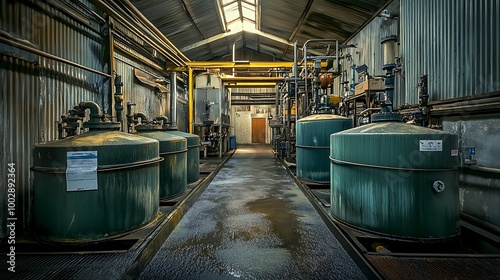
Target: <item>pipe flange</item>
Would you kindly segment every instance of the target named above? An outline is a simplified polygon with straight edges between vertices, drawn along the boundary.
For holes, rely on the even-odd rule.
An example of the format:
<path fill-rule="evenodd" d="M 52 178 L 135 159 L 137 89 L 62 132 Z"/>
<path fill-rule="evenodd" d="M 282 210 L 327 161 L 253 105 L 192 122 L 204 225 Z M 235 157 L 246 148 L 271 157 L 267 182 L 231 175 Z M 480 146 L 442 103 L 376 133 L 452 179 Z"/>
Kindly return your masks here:
<path fill-rule="evenodd" d="M 381 40 L 381 44 L 384 44 L 385 42 L 392 41 L 396 42 L 398 38 L 397 35 L 388 35 L 390 36 L 383 37 Z"/>
<path fill-rule="evenodd" d="M 432 187 L 435 192 L 439 193 L 444 191 L 445 190 L 445 186 L 444 182 L 443 182 L 439 180 L 438 180 L 434 182 Z"/>
<path fill-rule="evenodd" d="M 121 124 L 118 122 L 85 122 L 83 125 L 84 128 L 88 128 L 91 130 L 118 130 L 121 128 Z"/>

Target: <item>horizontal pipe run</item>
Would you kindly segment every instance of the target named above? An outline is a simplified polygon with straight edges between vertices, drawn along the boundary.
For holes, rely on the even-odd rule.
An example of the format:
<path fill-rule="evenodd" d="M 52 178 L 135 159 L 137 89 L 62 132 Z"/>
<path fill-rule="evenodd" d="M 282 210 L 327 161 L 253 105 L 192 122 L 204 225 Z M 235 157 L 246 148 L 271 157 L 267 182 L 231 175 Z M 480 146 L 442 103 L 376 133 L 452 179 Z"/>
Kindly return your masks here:
<path fill-rule="evenodd" d="M 274 99 L 272 100 L 231 100 L 231 105 L 273 105 L 275 104 L 275 100 Z"/>
<path fill-rule="evenodd" d="M 496 91 L 498 92 L 494 92 L 487 94 L 478 94 L 464 97 L 454 98 L 450 99 L 433 101 L 429 102 L 430 107 L 431 106 L 449 104 L 456 103 L 465 101 L 469 101 L 487 99 L 491 98 L 500 97 L 500 91 Z"/>
<path fill-rule="evenodd" d="M 121 14 L 117 12 L 111 7 L 103 1 L 97 0 L 92 0 L 90 1 L 100 9 L 115 19 L 121 24 L 130 30 L 135 35 L 143 39 L 148 42 L 152 46 L 157 49 L 164 55 L 168 58 L 175 64 L 178 66 L 184 66 L 185 62 L 180 59 L 175 57 L 174 55 L 167 51 L 161 46 L 154 41 L 154 40 L 147 36 L 130 22 L 125 19 Z"/>
<path fill-rule="evenodd" d="M 106 77 L 111 78 L 111 75 L 91 68 L 82 65 L 65 59 L 45 52 L 37 49 L 12 40 L 10 40 L 4 37 L 0 36 L 0 42 L 5 44 L 10 45 L 41 56 L 57 61 L 76 67 L 93 73 L 101 75 Z"/>
<path fill-rule="evenodd" d="M 483 166 L 479 165 L 468 165 L 468 168 L 473 170 L 486 172 L 500 174 L 500 168 L 496 168 Z"/>
<path fill-rule="evenodd" d="M 176 49 L 177 49 L 175 45 L 168 40 L 168 38 L 161 32 L 143 15 L 131 2 L 127 1 L 123 1 L 123 4 L 128 8 L 136 13 L 143 23 L 145 23 L 147 27 L 151 27 L 150 30 L 154 35 L 158 37 L 166 43 L 168 47 L 170 47 L 172 52 L 174 52 L 177 57 L 184 61 L 189 61 L 189 60 L 181 51 L 177 52 Z"/>
<path fill-rule="evenodd" d="M 430 109 L 430 114 L 435 116 L 438 115 L 447 115 L 451 114 L 458 115 L 467 115 L 470 113 L 475 113 L 483 111 L 493 112 L 497 112 L 500 108 L 500 102 L 492 102 L 494 103 L 472 104 L 446 107 L 434 108 Z"/>
<path fill-rule="evenodd" d="M 281 82 L 285 80 L 284 77 L 223 77 L 222 80 L 224 82 Z"/>
<path fill-rule="evenodd" d="M 78 15 L 69 9 L 62 6 L 56 4 L 51 1 L 44 1 L 44 3 L 57 10 L 64 14 L 73 20 L 77 21 L 80 24 L 90 29 L 98 34 L 100 34 L 100 30 L 99 30 L 94 27 L 89 23 L 90 21 L 88 18 L 83 15 Z M 86 6 L 78 1 L 73 2 L 76 3 L 74 4 L 79 3 L 81 8 L 86 7 Z M 96 13 L 92 14 L 97 20 L 105 20 L 101 18 L 103 17 L 96 17 Z M 39 8 L 43 8 L 38 4 L 37 4 Z M 88 13 L 90 11 L 86 9 L 85 9 Z M 69 6 L 66 2 L 65 5 Z M 100 22 L 104 22 L 106 21 L 102 21 Z"/>

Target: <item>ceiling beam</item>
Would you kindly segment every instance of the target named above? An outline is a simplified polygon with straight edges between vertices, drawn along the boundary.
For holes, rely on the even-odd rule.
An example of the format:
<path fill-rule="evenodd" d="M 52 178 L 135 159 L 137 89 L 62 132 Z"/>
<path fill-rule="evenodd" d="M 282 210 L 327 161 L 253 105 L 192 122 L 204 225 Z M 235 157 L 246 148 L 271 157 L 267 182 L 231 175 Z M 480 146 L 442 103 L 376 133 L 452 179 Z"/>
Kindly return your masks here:
<path fill-rule="evenodd" d="M 288 37 L 288 41 L 292 41 L 306 17 L 314 1 L 315 0 L 309 0 L 303 12 L 296 25 L 289 38 Z M 286 46 L 283 52 L 282 56 L 283 58 L 286 54 L 288 50 L 289 46 Z"/>
<path fill-rule="evenodd" d="M 221 33 L 194 43 L 181 48 L 181 52 L 185 52 L 199 47 L 216 41 L 227 37 L 229 36 L 238 34 L 238 33 L 242 31 L 234 31 L 230 30 L 229 32 Z"/>
<path fill-rule="evenodd" d="M 256 29 L 261 30 L 261 1 L 259 0 L 255 0 L 256 6 L 255 5 L 256 19 L 255 18 L 256 25 Z"/>
<path fill-rule="evenodd" d="M 227 30 L 226 21 L 225 17 L 225 13 L 223 12 L 222 3 L 221 5 L 221 0 L 217 0 L 216 2 L 219 15 L 221 20 L 222 29 L 225 33 Z"/>
<path fill-rule="evenodd" d="M 271 34 L 255 29 L 256 30 L 243 30 L 244 32 L 248 32 L 253 34 L 258 35 L 271 40 L 281 43 L 286 45 L 293 46 L 293 43 L 287 40 Z"/>
<path fill-rule="evenodd" d="M 188 10 L 186 5 L 184 1 L 185 0 L 180 0 L 180 1 L 185 12 L 185 13 L 189 19 L 194 28 L 195 28 L 201 37 L 201 38 L 205 39 L 201 31 L 198 27 L 196 23 Z M 214 54 L 212 50 L 208 44 L 207 43 L 207 47 L 212 57 Z"/>
<path fill-rule="evenodd" d="M 237 30 L 235 31 L 231 30 L 228 32 L 215 35 L 209 38 L 207 38 L 193 44 L 188 45 L 182 48 L 181 47 L 181 52 L 185 52 L 216 41 L 225 38 L 229 36 L 238 34 L 242 32 L 247 32 L 264 37 L 265 38 L 281 43 L 286 45 L 293 46 L 293 43 L 286 40 L 277 36 L 267 33 L 254 29 L 256 30 Z"/>

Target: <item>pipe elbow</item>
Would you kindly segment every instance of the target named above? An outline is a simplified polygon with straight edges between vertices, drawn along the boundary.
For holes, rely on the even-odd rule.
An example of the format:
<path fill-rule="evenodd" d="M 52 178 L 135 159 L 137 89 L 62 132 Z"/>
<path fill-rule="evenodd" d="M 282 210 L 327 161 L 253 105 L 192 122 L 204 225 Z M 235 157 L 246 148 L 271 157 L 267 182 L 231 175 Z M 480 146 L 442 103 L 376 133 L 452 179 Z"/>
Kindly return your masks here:
<path fill-rule="evenodd" d="M 90 101 L 79 102 L 79 107 L 84 111 L 87 109 L 91 110 L 90 111 L 90 122 L 99 122 L 99 119 L 101 114 L 99 105 L 96 102 Z"/>
<path fill-rule="evenodd" d="M 159 116 L 154 119 L 158 121 L 163 121 L 163 125 L 166 125 L 169 121 L 168 117 L 166 116 Z"/>
<path fill-rule="evenodd" d="M 141 122 L 144 123 L 148 122 L 148 120 L 147 116 L 143 113 L 139 113 L 141 112 L 137 113 L 136 113 L 133 115 L 134 119 L 141 118 Z"/>

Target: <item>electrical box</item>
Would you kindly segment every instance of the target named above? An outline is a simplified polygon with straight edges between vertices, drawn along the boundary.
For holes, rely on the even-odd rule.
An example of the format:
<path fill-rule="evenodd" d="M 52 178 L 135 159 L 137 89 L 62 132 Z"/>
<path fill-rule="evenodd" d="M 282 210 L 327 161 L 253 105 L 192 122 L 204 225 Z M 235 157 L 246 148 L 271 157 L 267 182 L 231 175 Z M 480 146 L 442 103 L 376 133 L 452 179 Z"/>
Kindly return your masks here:
<path fill-rule="evenodd" d="M 361 94 L 366 92 L 367 91 L 383 91 L 384 89 L 384 80 L 380 78 L 376 78 L 378 79 L 370 79 L 360 83 L 355 86 L 355 94 Z"/>

